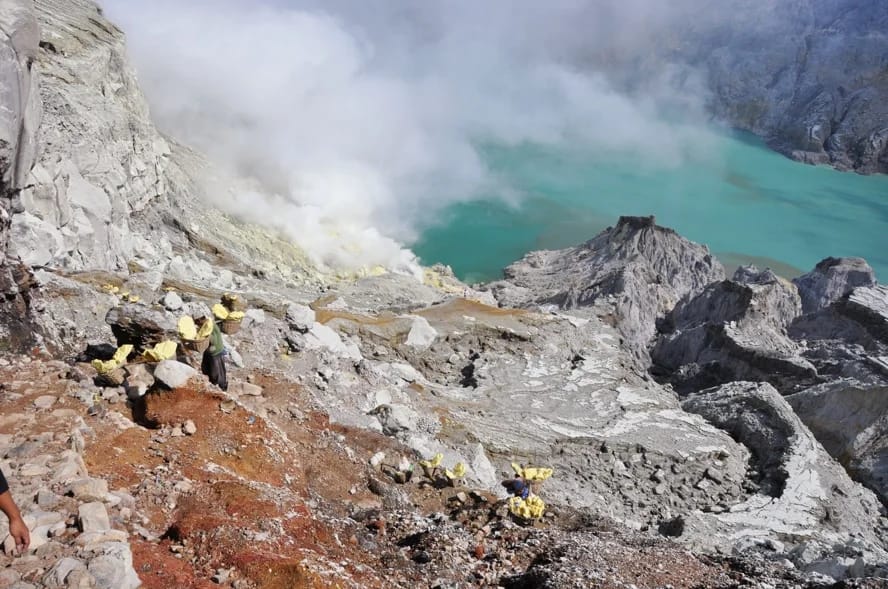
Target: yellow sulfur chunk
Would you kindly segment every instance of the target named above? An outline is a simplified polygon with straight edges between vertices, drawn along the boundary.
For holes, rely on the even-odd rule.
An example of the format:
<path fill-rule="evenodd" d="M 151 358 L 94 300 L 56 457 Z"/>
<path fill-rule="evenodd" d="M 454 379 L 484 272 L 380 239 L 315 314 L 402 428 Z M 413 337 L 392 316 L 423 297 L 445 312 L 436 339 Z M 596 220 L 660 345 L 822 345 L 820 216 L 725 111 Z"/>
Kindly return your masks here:
<path fill-rule="evenodd" d="M 111 360 L 103 361 L 97 359 L 92 361 L 91 365 L 96 369 L 99 374 L 105 374 L 125 364 L 128 356 L 133 351 L 133 346 L 129 344 L 125 344 L 117 349 Z"/>
<path fill-rule="evenodd" d="M 145 350 L 143 356 L 148 360 L 154 362 L 158 362 L 176 357 L 177 343 L 172 341 L 165 341 L 155 345 L 152 349 Z"/>
<path fill-rule="evenodd" d="M 90 362 L 94 369 L 100 374 L 105 374 L 112 371 L 118 366 L 116 362 L 112 360 L 104 361 L 96 359 Z"/>
<path fill-rule="evenodd" d="M 551 477 L 553 473 L 553 469 L 549 468 L 533 467 L 524 468 L 524 479 L 532 481 L 544 481 Z"/>
<path fill-rule="evenodd" d="M 461 479 L 466 475 L 467 469 L 465 464 L 459 461 L 454 467 L 453 471 L 449 470 L 450 469 L 445 470 L 445 475 L 450 479 Z"/>
<path fill-rule="evenodd" d="M 443 453 L 437 453 L 432 459 L 428 460 L 423 460 L 419 462 L 420 465 L 427 468 L 437 468 L 441 463 L 443 459 Z"/>
<path fill-rule="evenodd" d="M 193 341 L 197 339 L 197 329 L 194 321 L 191 316 L 186 315 L 180 318 L 178 322 L 178 332 L 181 338 L 185 340 Z"/>
<path fill-rule="evenodd" d="M 201 341 L 205 339 L 210 336 L 213 330 L 214 324 L 213 322 L 208 320 L 201 326 L 197 333 L 197 340 Z"/>
<path fill-rule="evenodd" d="M 118 365 L 122 365 L 126 363 L 126 360 L 133 350 L 133 345 L 129 344 L 125 344 L 127 345 L 120 346 L 112 357 L 112 361 L 116 362 Z"/>
<path fill-rule="evenodd" d="M 241 311 L 233 311 L 228 314 L 227 319 L 230 320 L 237 321 L 241 321 L 245 317 L 245 313 Z"/>
<path fill-rule="evenodd" d="M 554 471 L 550 468 L 536 467 L 525 467 L 513 462 L 511 465 L 516 474 L 525 479 L 531 481 L 544 481 L 551 477 Z"/>
<path fill-rule="evenodd" d="M 229 315 L 229 311 L 224 305 L 220 303 L 216 303 L 212 308 L 212 310 L 216 318 L 223 320 L 227 319 Z"/>

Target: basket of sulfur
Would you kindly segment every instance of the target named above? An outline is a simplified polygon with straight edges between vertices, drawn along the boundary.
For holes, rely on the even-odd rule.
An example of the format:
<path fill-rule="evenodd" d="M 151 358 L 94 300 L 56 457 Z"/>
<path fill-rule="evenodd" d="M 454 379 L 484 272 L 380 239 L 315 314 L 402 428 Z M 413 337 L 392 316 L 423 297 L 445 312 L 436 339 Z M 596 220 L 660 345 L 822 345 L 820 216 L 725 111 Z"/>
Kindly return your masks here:
<path fill-rule="evenodd" d="M 182 344 L 185 349 L 203 353 L 209 346 L 210 342 L 209 338 L 212 332 L 213 326 L 213 321 L 204 321 L 199 330 L 192 316 L 187 315 L 180 318 L 178 324 L 178 331 Z"/>
<path fill-rule="evenodd" d="M 222 305 L 231 312 L 242 312 L 246 310 L 245 304 L 239 296 L 234 294 L 227 293 L 222 295 L 221 300 Z"/>
<path fill-rule="evenodd" d="M 231 310 L 223 304 L 219 303 L 213 306 L 214 316 L 221 321 L 221 329 L 223 333 L 230 335 L 237 333 L 241 327 L 241 323 L 245 315 L 244 311 L 239 311 Z"/>
<path fill-rule="evenodd" d="M 122 385 L 126 377 L 123 367 L 126 363 L 128 357 L 134 349 L 132 345 L 126 344 L 118 348 L 111 359 L 106 361 L 97 359 L 92 361 L 92 365 L 95 369 L 98 375 L 97 384 L 108 386 L 118 386 Z"/>

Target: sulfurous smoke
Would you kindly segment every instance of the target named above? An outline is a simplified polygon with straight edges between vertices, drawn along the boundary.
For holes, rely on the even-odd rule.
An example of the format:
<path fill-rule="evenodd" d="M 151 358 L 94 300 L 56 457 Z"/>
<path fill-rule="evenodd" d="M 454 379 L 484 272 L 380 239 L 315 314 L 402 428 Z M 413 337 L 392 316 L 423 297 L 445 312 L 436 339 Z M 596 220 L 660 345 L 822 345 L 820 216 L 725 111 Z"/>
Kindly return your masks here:
<path fill-rule="evenodd" d="M 492 174 L 479 154 L 481 144 L 579 146 L 591 153 L 626 154 L 645 166 L 670 166 L 707 151 L 708 132 L 703 128 L 705 92 L 695 72 L 657 60 L 658 65 L 626 78 L 626 62 L 663 49 L 659 44 L 675 19 L 687 17 L 695 2 L 555 0 L 547 3 L 509 0 L 451 0 L 368 2 L 341 0 L 103 0 L 107 14 L 127 32 L 129 48 L 158 124 L 164 131 L 260 183 L 261 188 L 214 204 L 238 216 L 282 230 L 326 266 L 352 269 L 377 265 L 403 269 L 413 266 L 413 257 L 404 247 L 449 204 L 486 194 L 519 202 L 522 191 Z"/>

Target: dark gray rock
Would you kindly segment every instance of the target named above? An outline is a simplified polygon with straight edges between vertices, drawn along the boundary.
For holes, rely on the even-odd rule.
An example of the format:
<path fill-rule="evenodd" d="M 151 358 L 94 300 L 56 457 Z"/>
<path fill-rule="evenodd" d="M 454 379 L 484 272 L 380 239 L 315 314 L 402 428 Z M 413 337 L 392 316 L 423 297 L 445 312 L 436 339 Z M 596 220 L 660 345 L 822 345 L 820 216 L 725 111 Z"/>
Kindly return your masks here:
<path fill-rule="evenodd" d="M 148 347 L 176 334 L 176 323 L 171 315 L 139 304 L 125 304 L 112 308 L 107 314 L 105 320 L 110 326 L 117 340 L 118 345 L 131 344 L 139 348 Z"/>
<path fill-rule="evenodd" d="M 861 286 L 873 286 L 877 285 L 873 269 L 862 258 L 834 258 L 830 257 L 823 260 L 810 272 L 792 281 L 797 285 L 802 302 L 802 309 L 805 314 L 813 313 L 827 307 L 847 295 L 855 288 Z"/>
<path fill-rule="evenodd" d="M 857 288 L 829 306 L 812 314 L 798 318 L 789 328 L 789 336 L 798 341 L 804 341 L 806 346 L 805 356 L 815 365 L 822 378 L 829 379 L 852 379 L 871 385 L 888 384 L 888 287 L 883 286 Z"/>
<path fill-rule="evenodd" d="M 738 270 L 734 278 L 710 285 L 696 297 L 681 302 L 660 324 L 662 333 L 651 353 L 654 374 L 671 383 L 681 392 L 688 392 L 737 380 L 767 381 L 784 391 L 814 384 L 817 375 L 814 366 L 802 356 L 802 348 L 787 336 L 786 328 L 802 311 L 796 287 L 767 270 L 760 272 L 750 266 Z"/>

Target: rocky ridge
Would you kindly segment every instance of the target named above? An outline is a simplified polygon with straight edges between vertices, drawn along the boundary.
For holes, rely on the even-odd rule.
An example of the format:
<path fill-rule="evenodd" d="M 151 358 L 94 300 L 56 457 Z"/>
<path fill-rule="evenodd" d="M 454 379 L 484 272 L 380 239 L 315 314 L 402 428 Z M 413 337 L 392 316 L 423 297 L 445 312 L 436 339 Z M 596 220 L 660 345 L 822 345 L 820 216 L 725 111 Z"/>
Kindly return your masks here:
<path fill-rule="evenodd" d="M 771 386 L 735 380 L 773 380 L 793 405 L 816 385 L 884 387 L 884 291 L 857 261 L 828 262 L 796 286 L 750 268 L 725 281 L 723 268 L 706 250 L 645 218 L 628 217 L 586 244 L 560 252 L 533 253 L 507 271 L 505 280 L 477 292 L 440 268 L 427 270 L 424 282 L 396 274 L 336 280 L 277 237 L 223 216 L 201 204 L 207 189 L 250 182 L 229 178 L 200 156 L 155 132 L 123 54 L 122 37 L 91 2 L 13 1 L 1 9 L 5 48 L 31 42 L 45 117 L 37 132 L 24 124 L 4 147 L 7 162 L 19 161 L 32 140 L 41 146 L 22 183 L 6 182 L 4 208 L 17 235 L 12 251 L 34 256 L 19 291 L 9 290 L 4 309 L 18 318 L 4 338 L 10 348 L 32 354 L 7 358 L 10 387 L 3 407 L 28 406 L 22 417 L 4 422 L 7 467 L 29 512 L 44 483 L 58 496 L 69 491 L 53 478 L 66 469 L 60 445 L 71 439 L 94 480 L 120 494 L 65 498 L 57 516 L 34 517 L 32 531 L 48 542 L 25 559 L 5 561 L 11 582 L 49 585 L 47 555 L 66 567 L 58 586 L 119 587 L 139 576 L 145 586 L 377 586 L 577 586 L 583 579 L 598 578 L 604 586 L 731 586 L 739 583 L 793 586 L 886 573 L 886 523 L 874 494 L 855 483 L 825 452 L 860 452 L 860 459 L 836 458 L 879 493 L 881 421 L 860 419 L 866 432 L 849 443 L 820 443 Z M 236 291 L 250 306 L 240 332 L 226 337 L 233 380 L 228 394 L 212 388 L 184 362 L 128 365 L 122 385 L 99 386 L 85 361 L 115 343 L 147 344 L 175 335 L 175 321 L 182 313 L 201 314 L 226 291 Z M 506 516 L 500 484 L 512 461 L 553 466 L 558 474 L 542 491 L 553 515 L 531 528 Z M 398 481 L 393 467 L 438 453 L 469 465 L 464 489 Z M 21 88 L 36 82 L 15 52 L 2 62 Z M 683 400 L 648 371 L 652 357 L 679 363 L 654 375 L 696 395 Z M 29 435 L 46 445 L 46 457 L 19 452 Z M 14 111 L 19 122 L 39 106 L 31 93 Z M 54 405 L 64 426 L 60 436 L 42 419 Z M 685 562 L 685 576 L 655 561 Z M 97 523 L 103 536 L 90 536 L 82 521 Z M 598 558 L 576 567 L 570 559 L 592 553 Z M 817 414 L 817 396 L 799 416 Z M 33 48 L 35 15 L 39 19 L 40 43 Z M 830 433 L 812 418 L 814 435 Z"/>

